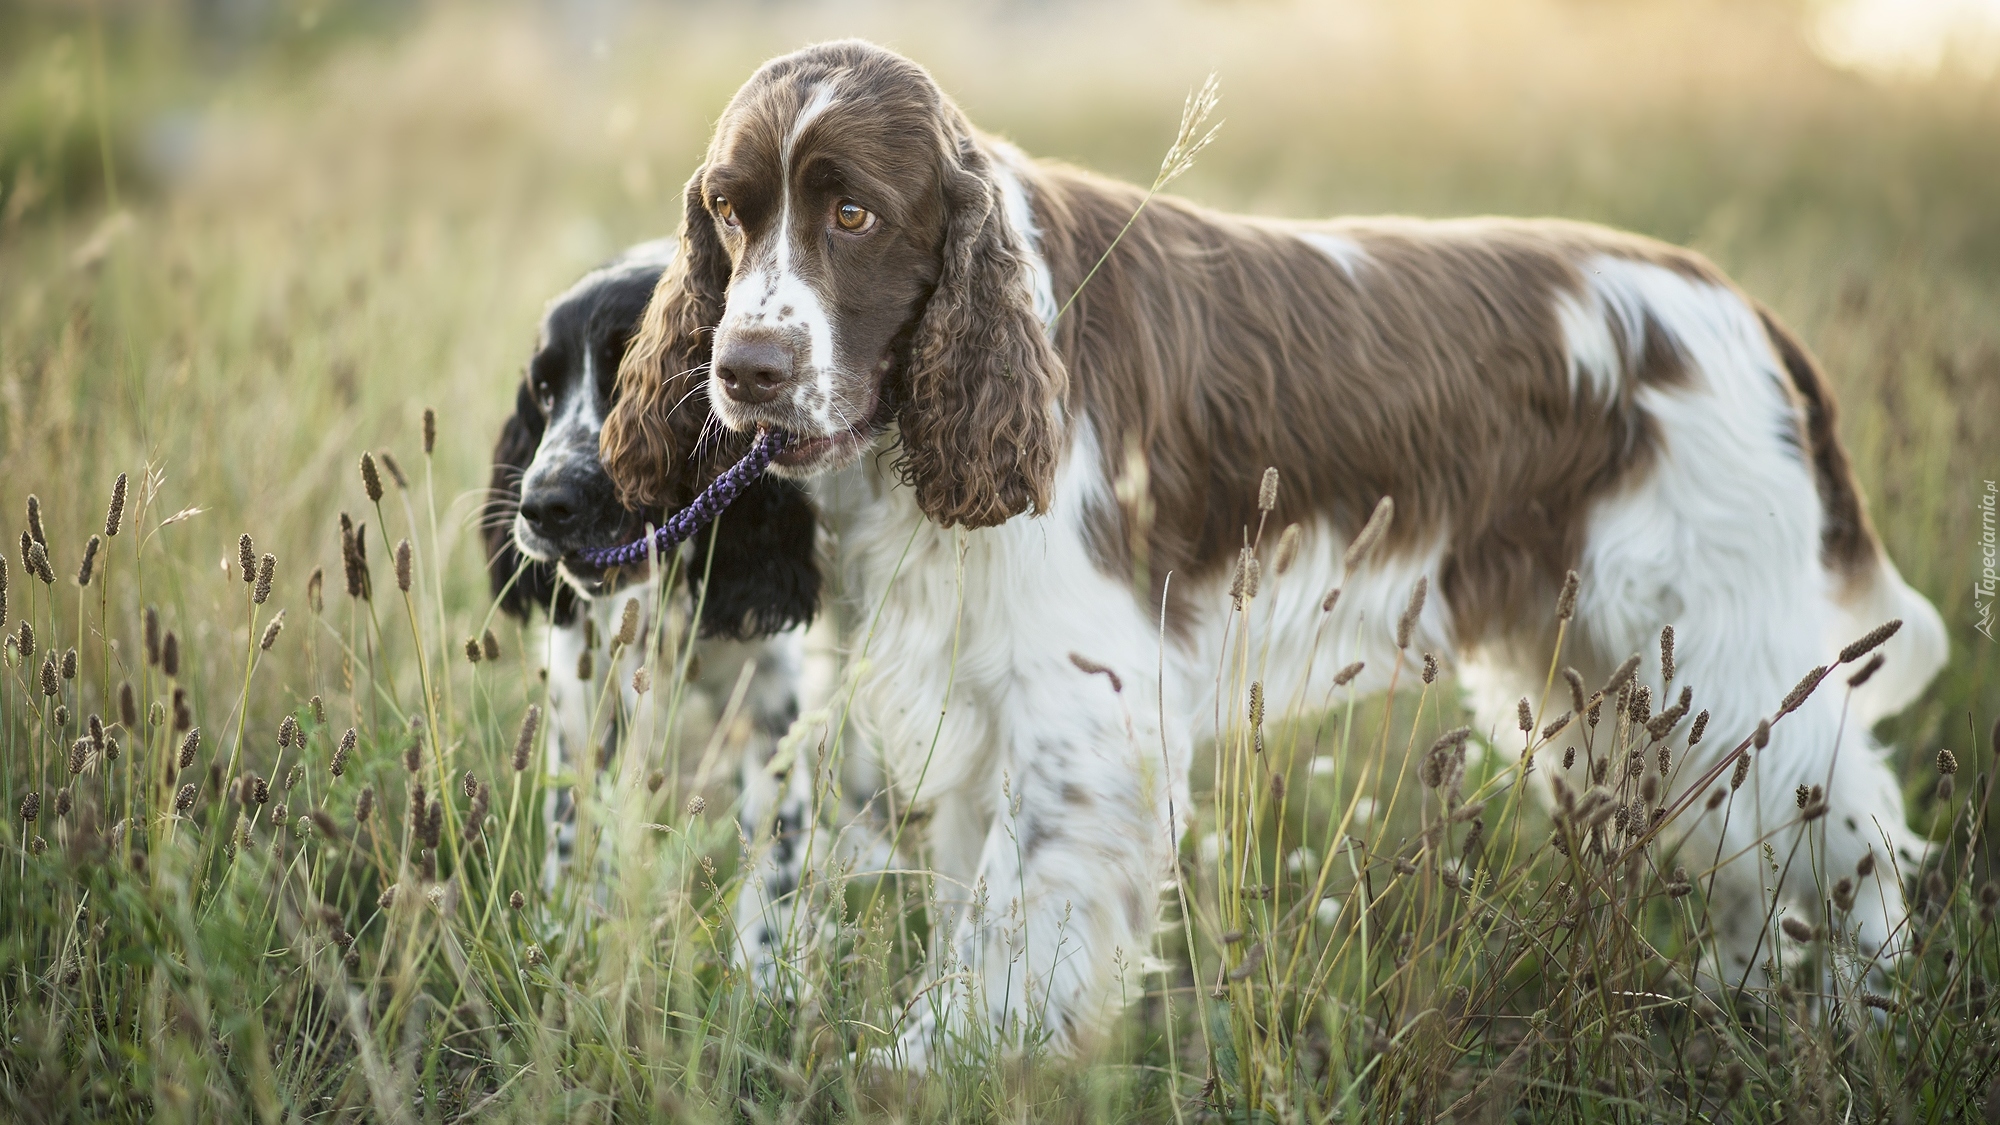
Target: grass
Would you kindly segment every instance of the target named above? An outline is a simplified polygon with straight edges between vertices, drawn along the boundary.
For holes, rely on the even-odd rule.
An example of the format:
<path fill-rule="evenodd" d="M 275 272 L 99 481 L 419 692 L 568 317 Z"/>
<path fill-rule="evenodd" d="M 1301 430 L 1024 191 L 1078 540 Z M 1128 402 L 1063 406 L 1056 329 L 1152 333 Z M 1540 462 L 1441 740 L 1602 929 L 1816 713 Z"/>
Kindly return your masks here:
<path fill-rule="evenodd" d="M 2000 90 L 1961 82 L 1882 88 L 1825 68 L 1801 44 L 1791 5 L 1521 3 L 1502 5 L 1105 5 L 1030 14 L 920 7 L 693 9 L 606 22 L 445 7 L 406 17 L 368 4 L 301 6 L 249 27 L 170 5 L 0 12 L 0 483 L 14 645 L 0 671 L 5 818 L 0 824 L 0 1102 L 15 1119 L 301 1119 L 1190 1120 L 1957 1121 L 1994 1113 L 1995 1033 L 1986 728 L 2000 709 L 1995 646 L 1971 630 L 1978 494 L 2000 448 Z M 767 54 L 832 34 L 869 34 L 925 59 L 977 120 L 1028 147 L 1147 183 L 1187 90 L 1219 73 L 1223 130 L 1173 189 L 1222 206 L 1273 213 L 1563 213 L 1695 245 L 1781 312 L 1825 360 L 1843 403 L 1842 429 L 1893 557 L 1952 625 L 1953 661 L 1924 699 L 1882 731 L 1900 746 L 1914 821 L 1941 844 L 1931 867 L 1910 874 L 1918 952 L 1882 981 L 1853 980 L 1832 906 L 1742 1003 L 1705 1003 L 1679 983 L 1702 925 L 1701 860 L 1607 829 L 1626 789 L 1552 820 L 1506 787 L 1530 738 L 1484 730 L 1430 759 L 1432 742 L 1464 721 L 1452 685 L 1403 668 L 1404 693 L 1252 732 L 1244 722 L 1204 754 L 1183 875 L 1127 1019 L 1087 1065 L 972 1050 L 936 1078 L 909 1084 L 851 1064 L 917 1001 L 923 880 L 829 875 L 843 905 L 778 998 L 759 999 L 726 965 L 737 843 L 727 788 L 693 786 L 711 725 L 658 645 L 659 740 L 583 801 L 584 844 L 620 861 L 543 897 L 539 770 L 511 768 L 524 709 L 542 694 L 537 638 L 490 616 L 475 531 L 487 454 L 546 298 L 616 246 L 672 228 L 678 189 L 727 93 Z M 40 495 L 54 584 L 24 575 L 15 542 L 29 492 Z M 373 600 L 346 595 L 337 512 L 366 524 Z M 125 520 L 80 588 L 73 577 L 120 471 L 131 479 Z M 354 466 L 362 451 L 393 454 L 409 482 L 370 504 Z M 259 605 L 236 560 L 240 533 L 275 557 L 274 593 Z M 1253 624 L 1218 675 L 1238 699 L 1255 679 Z M 147 608 L 179 650 L 175 675 L 147 657 Z M 1592 746 L 1647 749 L 1645 732 L 1611 715 Z M 434 847 L 410 817 L 417 784 L 441 818 Z M 462 643 L 492 627 L 502 659 L 468 664 Z M 201 743 L 182 770 L 177 690 Z M 230 798 L 245 771 L 266 779 L 268 803 Z M 400 539 L 414 547 L 407 599 L 390 563 Z M 424 408 L 438 408 L 435 450 L 420 438 Z M 357 745 L 337 777 L 331 763 L 349 727 Z M 1942 797 L 1937 750 L 1960 763 Z"/>

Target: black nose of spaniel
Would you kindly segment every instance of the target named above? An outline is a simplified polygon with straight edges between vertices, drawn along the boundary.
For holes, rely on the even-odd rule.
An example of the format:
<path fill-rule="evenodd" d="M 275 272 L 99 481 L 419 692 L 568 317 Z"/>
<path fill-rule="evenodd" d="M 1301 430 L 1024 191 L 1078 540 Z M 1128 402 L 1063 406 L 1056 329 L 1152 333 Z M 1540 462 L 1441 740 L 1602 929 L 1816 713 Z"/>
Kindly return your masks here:
<path fill-rule="evenodd" d="M 736 337 L 725 342 L 715 362 L 715 368 L 730 399 L 747 404 L 761 404 L 771 402 L 792 378 L 794 365 L 792 349 L 777 339 L 760 336 Z"/>
<path fill-rule="evenodd" d="M 530 485 L 523 490 L 518 513 L 536 534 L 546 539 L 562 540 L 575 530 L 580 520 L 589 508 L 590 498 L 576 481 L 558 478 Z"/>

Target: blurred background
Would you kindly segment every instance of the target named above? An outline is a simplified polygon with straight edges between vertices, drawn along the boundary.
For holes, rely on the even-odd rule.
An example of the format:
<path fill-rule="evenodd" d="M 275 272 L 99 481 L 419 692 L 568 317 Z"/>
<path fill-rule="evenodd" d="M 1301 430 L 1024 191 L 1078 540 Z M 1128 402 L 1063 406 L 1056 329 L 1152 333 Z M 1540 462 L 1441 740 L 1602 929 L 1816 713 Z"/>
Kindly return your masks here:
<path fill-rule="evenodd" d="M 190 506 L 203 511 L 152 534 L 189 648 L 219 671 L 240 591 L 219 565 L 246 529 L 279 557 L 279 602 L 300 605 L 313 566 L 338 570 L 336 511 L 362 511 L 357 452 L 384 448 L 421 473 L 418 417 L 439 410 L 435 479 L 455 631 L 475 632 L 487 609 L 475 526 L 490 450 L 548 297 L 624 244 L 674 230 L 682 185 L 727 97 L 765 57 L 823 38 L 865 35 L 925 62 L 979 124 L 1042 154 L 1149 183 L 1174 132 L 1184 94 L 1213 70 L 1222 84 L 1221 135 L 1174 190 L 1221 208 L 1298 216 L 1361 213 L 1560 215 L 1623 226 L 1700 249 L 1798 328 L 1828 366 L 1843 403 L 1841 423 L 1884 537 L 1909 579 L 1938 602 L 1955 631 L 1951 670 L 1890 732 L 1919 763 L 1943 744 L 1963 751 L 2000 706 L 1999 647 L 1974 630 L 1983 482 L 2000 476 L 2000 9 L 1995 0 L 995 0 L 987 3 L 849 2 L 403 4 L 379 0 L 8 0 L 0 5 L 0 529 L 12 540 L 29 491 L 47 504 L 57 571 L 72 573 L 118 471 L 159 475 L 151 522 Z"/>

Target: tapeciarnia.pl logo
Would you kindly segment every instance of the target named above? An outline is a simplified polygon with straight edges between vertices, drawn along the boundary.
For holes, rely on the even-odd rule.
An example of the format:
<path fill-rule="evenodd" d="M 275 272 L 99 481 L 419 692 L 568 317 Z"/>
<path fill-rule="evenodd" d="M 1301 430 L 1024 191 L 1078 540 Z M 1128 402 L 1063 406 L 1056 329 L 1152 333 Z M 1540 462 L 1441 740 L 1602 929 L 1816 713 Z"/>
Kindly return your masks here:
<path fill-rule="evenodd" d="M 2000 597 L 2000 528 L 1996 528 L 1996 497 L 2000 497 L 2000 489 L 1993 480 L 1986 480 L 1980 502 L 1981 534 L 1980 540 L 1981 568 L 1974 585 L 1975 628 L 1990 641 L 1995 640 L 1996 597 Z"/>

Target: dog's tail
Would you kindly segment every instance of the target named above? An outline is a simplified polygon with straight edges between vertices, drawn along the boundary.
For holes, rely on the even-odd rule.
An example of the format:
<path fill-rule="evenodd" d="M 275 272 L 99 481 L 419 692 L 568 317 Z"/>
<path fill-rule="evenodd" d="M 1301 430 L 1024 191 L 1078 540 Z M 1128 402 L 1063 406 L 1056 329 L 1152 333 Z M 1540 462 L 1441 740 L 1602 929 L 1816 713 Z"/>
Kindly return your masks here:
<path fill-rule="evenodd" d="M 1837 612 L 1829 623 L 1828 643 L 1837 649 L 1891 618 L 1903 620 L 1903 628 L 1881 649 L 1887 658 L 1882 669 L 1854 694 L 1854 712 L 1865 725 L 1901 710 L 1921 692 L 1947 660 L 1949 644 L 1944 622 L 1933 604 L 1904 581 L 1869 521 L 1864 498 L 1837 430 L 1837 407 L 1820 367 L 1798 339 L 1767 307 L 1756 306 L 1774 350 L 1782 362 L 1799 406 L 1803 450 L 1813 469 L 1822 509 L 1821 557 Z"/>

